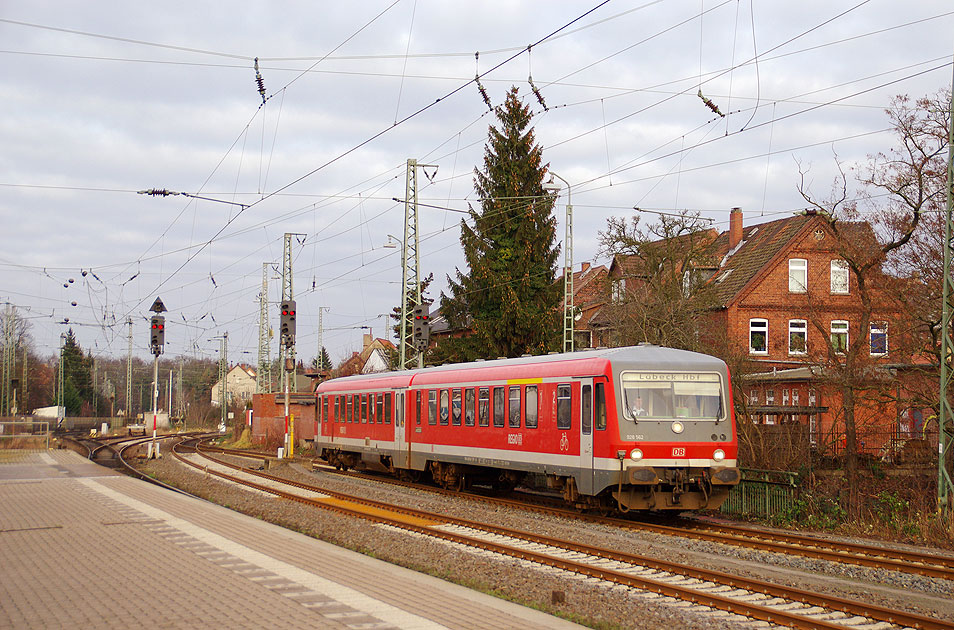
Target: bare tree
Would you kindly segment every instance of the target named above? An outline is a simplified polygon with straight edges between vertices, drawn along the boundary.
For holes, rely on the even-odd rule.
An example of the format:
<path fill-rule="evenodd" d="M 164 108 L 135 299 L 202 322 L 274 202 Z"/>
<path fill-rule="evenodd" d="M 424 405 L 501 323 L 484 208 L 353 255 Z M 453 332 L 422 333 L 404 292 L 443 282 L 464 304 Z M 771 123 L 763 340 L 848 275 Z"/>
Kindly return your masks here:
<path fill-rule="evenodd" d="M 922 349 L 934 349 L 939 319 L 939 288 L 940 276 L 929 253 L 937 225 L 932 216 L 944 205 L 945 193 L 949 90 L 914 101 L 905 96 L 896 97 L 887 111 L 898 144 L 888 152 L 870 156 L 865 164 L 855 169 L 860 191 L 859 200 L 849 199 L 848 177 L 843 172 L 830 199 L 818 200 L 808 192 L 803 172 L 799 191 L 824 219 L 835 236 L 837 254 L 846 262 L 857 298 L 856 319 L 858 327 L 846 345 L 817 318 L 813 322 L 826 342 L 824 350 L 828 381 L 840 391 L 842 399 L 839 412 L 845 427 L 845 461 L 849 494 L 849 510 L 856 514 L 859 506 L 858 412 L 867 398 L 888 395 L 877 391 L 879 377 L 873 368 L 869 343 L 870 326 L 886 312 L 902 313 L 913 312 L 915 319 L 906 325 L 902 317 L 895 318 L 895 326 L 906 334 L 892 336 L 895 340 L 907 339 L 909 357 Z"/>
<path fill-rule="evenodd" d="M 614 257 L 623 271 L 623 283 L 617 284 L 605 310 L 608 317 L 614 323 L 620 344 L 625 345 L 642 342 L 691 350 L 702 350 L 706 340 L 704 333 L 715 298 L 713 284 L 705 282 L 717 264 L 711 260 L 710 246 L 718 235 L 698 214 L 684 212 L 677 215 L 660 215 L 658 222 L 641 227 L 639 215 L 629 220 L 613 217 L 608 220 L 606 230 L 599 232 L 600 255 Z"/>

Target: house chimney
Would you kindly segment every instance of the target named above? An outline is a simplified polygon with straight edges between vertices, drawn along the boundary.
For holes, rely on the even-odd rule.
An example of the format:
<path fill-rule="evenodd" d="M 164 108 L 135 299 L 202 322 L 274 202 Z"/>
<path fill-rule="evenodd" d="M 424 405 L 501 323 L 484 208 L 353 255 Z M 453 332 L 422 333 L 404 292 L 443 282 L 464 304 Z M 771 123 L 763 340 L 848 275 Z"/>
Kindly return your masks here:
<path fill-rule="evenodd" d="M 729 249 L 732 250 L 736 248 L 742 240 L 743 232 L 743 221 L 741 208 L 735 207 L 730 211 L 729 242 Z"/>
<path fill-rule="evenodd" d="M 581 265 L 581 273 L 585 273 L 590 267 L 590 263 L 588 262 L 583 262 Z"/>
<path fill-rule="evenodd" d="M 372 334 L 366 333 L 364 334 L 363 335 L 363 348 L 367 348 L 373 342 L 373 338 Z"/>

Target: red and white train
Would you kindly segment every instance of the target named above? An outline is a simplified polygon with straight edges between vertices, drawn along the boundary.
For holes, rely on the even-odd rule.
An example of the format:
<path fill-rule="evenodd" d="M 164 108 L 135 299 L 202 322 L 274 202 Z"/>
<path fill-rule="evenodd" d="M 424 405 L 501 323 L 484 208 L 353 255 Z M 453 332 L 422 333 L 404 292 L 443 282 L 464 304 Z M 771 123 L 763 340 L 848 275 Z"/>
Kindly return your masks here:
<path fill-rule="evenodd" d="M 323 459 L 340 468 L 365 468 L 388 471 L 405 479 L 416 479 L 427 473 L 443 487 L 462 489 L 476 483 L 503 489 L 512 488 L 530 474 L 540 475 L 573 506 L 606 510 L 686 510 L 719 507 L 740 477 L 737 465 L 737 439 L 728 368 L 720 359 L 697 353 L 643 344 L 638 346 L 468 363 L 334 379 L 321 383 L 317 389 L 318 419 L 316 446 Z"/>

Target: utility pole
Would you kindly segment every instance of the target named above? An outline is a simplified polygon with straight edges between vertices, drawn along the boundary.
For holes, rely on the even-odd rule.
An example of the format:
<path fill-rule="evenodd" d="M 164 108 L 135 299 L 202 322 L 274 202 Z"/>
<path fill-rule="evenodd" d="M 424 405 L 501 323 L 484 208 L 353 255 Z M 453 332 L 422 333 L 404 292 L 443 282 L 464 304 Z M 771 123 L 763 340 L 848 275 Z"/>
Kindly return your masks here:
<path fill-rule="evenodd" d="M 25 410 L 28 410 L 29 400 L 28 377 L 28 354 L 26 346 L 24 344 L 23 351 L 22 371 L 21 390 L 22 393 L 21 398 L 21 404 Z"/>
<path fill-rule="evenodd" d="M 325 367 L 322 362 L 323 354 L 323 312 L 330 311 L 330 307 L 318 307 L 318 336 L 316 362 L 316 372 L 321 372 Z"/>
<path fill-rule="evenodd" d="M 167 413 L 171 424 L 172 413 L 173 383 L 173 368 L 170 366 L 168 378 L 167 393 Z"/>
<path fill-rule="evenodd" d="M 61 342 L 60 351 L 60 355 L 58 367 L 58 372 L 56 396 L 57 406 L 57 427 L 65 417 L 65 410 L 63 401 L 64 362 L 66 335 L 62 333 L 60 337 Z M 62 416 L 60 415 L 62 411 Z"/>
<path fill-rule="evenodd" d="M 184 401 L 183 378 L 183 366 L 184 360 L 180 354 L 178 369 L 178 377 L 176 383 L 176 403 L 177 417 L 179 417 L 182 422 L 183 430 L 185 427 L 185 412 Z"/>
<path fill-rule="evenodd" d="M 543 185 L 543 189 L 558 195 L 560 189 L 559 185 L 552 181 L 554 177 L 563 182 L 567 187 L 568 197 L 566 211 L 564 249 L 564 301 L 563 324 L 563 352 L 574 352 L 574 344 L 575 311 L 574 302 L 573 253 L 573 222 L 571 188 L 570 184 L 563 178 L 550 170 L 551 180 Z"/>
<path fill-rule="evenodd" d="M 948 140 L 949 155 L 947 169 L 945 236 L 943 246 L 943 273 L 939 403 L 938 430 L 938 494 L 937 499 L 938 511 L 947 509 L 954 512 L 954 473 L 948 468 L 948 457 L 954 443 L 954 412 L 951 399 L 954 376 L 951 363 L 954 350 L 954 339 L 952 339 L 952 309 L 951 300 L 954 295 L 954 281 L 951 276 L 952 271 L 951 262 L 952 237 L 954 239 L 954 208 L 952 202 L 952 187 L 954 187 L 954 93 L 952 93 L 948 118 L 949 131 Z"/>
<path fill-rule="evenodd" d="M 10 414 L 11 400 L 11 384 L 15 363 L 15 334 L 14 330 L 15 326 L 14 311 L 8 302 L 4 308 L 3 321 L 3 345 L 2 368 L 0 391 L 0 415 L 6 416 Z"/>
<path fill-rule="evenodd" d="M 270 329 L 268 315 L 268 276 L 270 263 L 263 263 L 262 270 L 262 283 L 260 297 L 259 347 L 258 352 L 258 371 L 256 379 L 256 393 L 271 393 Z"/>
<path fill-rule="evenodd" d="M 132 317 L 127 318 L 128 332 L 128 350 L 127 359 L 126 382 L 126 400 L 125 404 L 126 408 L 125 415 L 127 419 L 133 418 L 132 403 L 132 357 L 133 347 L 132 324 Z"/>
<path fill-rule="evenodd" d="M 405 225 L 402 249 L 402 279 L 401 320 L 399 346 L 399 369 L 406 369 L 416 362 L 416 367 L 422 368 L 424 364 L 424 349 L 418 351 L 416 361 L 412 360 L 408 348 L 413 346 L 413 328 L 412 313 L 415 307 L 422 303 L 420 272 L 419 228 L 418 217 L 418 194 L 419 190 L 417 168 L 434 168 L 436 173 L 437 166 L 418 164 L 417 159 L 407 159 L 407 167 L 405 204 Z"/>
<path fill-rule="evenodd" d="M 165 331 L 165 318 L 160 314 L 167 310 L 159 297 L 157 297 L 150 310 L 156 314 L 150 319 L 150 345 L 154 359 L 152 389 L 153 426 L 152 439 L 148 444 L 147 459 L 160 458 L 159 447 L 157 440 L 158 408 L 158 395 L 159 391 L 158 376 L 158 367 L 159 357 L 163 351 L 165 343 L 164 339 Z"/>
<path fill-rule="evenodd" d="M 228 333 L 224 333 L 220 340 L 220 357 L 218 369 L 220 385 L 219 397 L 221 414 L 219 428 L 220 433 L 224 433 L 226 429 L 228 402 L 227 387 L 228 365 Z"/>

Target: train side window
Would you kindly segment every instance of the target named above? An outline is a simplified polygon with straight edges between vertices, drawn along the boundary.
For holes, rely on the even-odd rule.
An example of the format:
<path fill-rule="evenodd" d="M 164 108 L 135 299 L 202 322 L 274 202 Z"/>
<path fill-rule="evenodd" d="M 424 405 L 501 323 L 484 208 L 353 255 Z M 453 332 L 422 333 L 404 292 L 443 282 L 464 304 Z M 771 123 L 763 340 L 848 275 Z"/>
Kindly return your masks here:
<path fill-rule="evenodd" d="M 392 414 L 392 394 L 388 392 L 383 394 L 384 398 L 384 416 L 385 424 L 391 424 Z"/>
<path fill-rule="evenodd" d="M 595 383 L 595 428 L 598 430 L 606 430 L 606 411 L 605 388 L 605 383 Z"/>
<path fill-rule="evenodd" d="M 403 426 L 405 423 L 405 416 L 404 409 L 405 395 L 402 391 L 394 394 L 395 425 L 398 426 Z M 390 399 L 390 394 L 389 397 L 386 401 L 386 406 Z"/>
<path fill-rule="evenodd" d="M 339 396 L 333 396 L 332 410 L 333 412 L 333 418 L 332 418 L 334 422 L 338 422 L 339 414 Z"/>
<path fill-rule="evenodd" d="M 452 424 L 456 426 L 461 425 L 462 407 L 462 398 L 460 389 L 454 389 L 452 392 L 452 403 L 451 407 L 452 415 Z"/>
<path fill-rule="evenodd" d="M 537 428 L 538 406 L 538 389 L 536 385 L 527 385 L 525 393 L 525 428 Z"/>
<path fill-rule="evenodd" d="M 439 425 L 448 425 L 449 413 L 449 390 L 444 389 L 440 393 L 440 408 Z"/>
<path fill-rule="evenodd" d="M 328 396 L 323 396 L 323 422 L 330 422 L 330 400 Z"/>
<path fill-rule="evenodd" d="M 465 397 L 464 420 L 465 426 L 474 426 L 475 422 L 474 420 L 475 406 L 475 396 L 473 387 L 465 390 Z"/>
<path fill-rule="evenodd" d="M 379 393 L 373 396 L 376 399 L 375 414 L 376 423 L 383 424 L 384 420 L 384 416 L 383 401 L 384 396 L 383 393 Z"/>
<path fill-rule="evenodd" d="M 478 425 L 484 427 L 489 426 L 490 398 L 489 388 L 484 387 L 479 389 L 478 398 Z"/>
<path fill-rule="evenodd" d="M 557 430 L 568 430 L 572 429 L 572 406 L 571 385 L 567 384 L 562 384 L 557 386 Z"/>
<path fill-rule="evenodd" d="M 494 427 L 504 427 L 506 414 L 505 409 L 505 391 L 503 387 L 493 387 L 493 412 L 494 410 L 493 423 Z"/>
<path fill-rule="evenodd" d="M 415 393 L 415 424 L 420 425 L 421 423 L 422 401 L 422 393 L 419 389 Z"/>
<path fill-rule="evenodd" d="M 592 390 L 591 385 L 587 384 L 582 386 L 581 415 L 581 428 L 583 434 L 588 435 L 592 433 Z"/>
<path fill-rule="evenodd" d="M 508 419 L 510 428 L 520 428 L 521 424 L 521 386 L 511 386 L 509 389 L 509 397 L 508 406 L 509 414 Z"/>
<path fill-rule="evenodd" d="M 428 393 L 428 425 L 437 425 L 438 407 L 437 390 L 430 390 Z"/>
<path fill-rule="evenodd" d="M 368 405 L 367 394 L 360 394 L 360 419 L 362 424 L 367 423 L 368 419 Z"/>
<path fill-rule="evenodd" d="M 348 422 L 353 423 L 355 422 L 356 412 L 356 408 L 359 405 L 356 405 L 358 396 L 355 394 L 347 396 Z"/>

